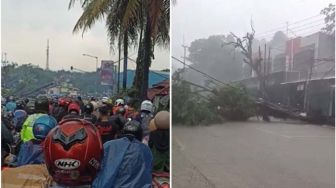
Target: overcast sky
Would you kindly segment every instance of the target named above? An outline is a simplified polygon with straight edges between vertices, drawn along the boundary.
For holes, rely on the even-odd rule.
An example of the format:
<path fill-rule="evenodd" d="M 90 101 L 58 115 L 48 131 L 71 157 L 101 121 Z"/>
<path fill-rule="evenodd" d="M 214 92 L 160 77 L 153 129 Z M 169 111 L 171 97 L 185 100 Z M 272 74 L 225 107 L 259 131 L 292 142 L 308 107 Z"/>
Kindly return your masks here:
<path fill-rule="evenodd" d="M 258 38 L 263 38 L 270 39 L 278 27 L 286 31 L 286 22 L 290 23 L 288 27 L 294 31 L 289 33 L 291 38 L 294 35 L 303 36 L 314 32 L 320 29 L 323 25 L 323 17 L 318 15 L 322 9 L 326 7 L 333 1 L 329 0 L 252 0 L 248 1 L 244 0 L 180 0 L 172 8 L 172 54 L 180 59 L 183 54 L 183 49 L 181 46 L 184 38 L 185 44 L 189 45 L 193 40 L 201 38 L 206 38 L 211 35 L 220 34 L 228 34 L 232 32 L 240 36 L 251 30 L 250 23 L 251 17 Z M 173 68 L 179 64 L 173 60 Z"/>
<path fill-rule="evenodd" d="M 83 53 L 99 56 L 99 60 L 118 60 L 118 52 L 110 53 L 109 44 L 105 27 L 103 22 L 98 23 L 82 37 L 81 33 L 73 34 L 72 30 L 82 11 L 78 3 L 73 9 L 68 10 L 68 6 L 69 0 L 34 0 L 30 1 L 24 0 L 1 0 L 1 51 L 7 53 L 7 60 L 14 61 L 20 64 L 27 63 L 31 63 L 39 66 L 45 69 L 46 59 L 46 52 L 47 40 L 49 37 L 50 43 L 50 69 L 55 70 L 64 69 L 69 70 L 71 65 L 80 69 L 87 71 L 94 71 L 96 66 L 95 59 L 82 56 Z M 160 70 L 165 68 L 169 68 L 169 48 L 165 49 L 155 49 L 155 59 L 152 65 L 151 69 L 156 70 Z M 131 49 L 129 53 L 130 57 L 136 59 L 136 51 Z M 131 61 L 128 66 L 132 69 L 136 67 Z"/>

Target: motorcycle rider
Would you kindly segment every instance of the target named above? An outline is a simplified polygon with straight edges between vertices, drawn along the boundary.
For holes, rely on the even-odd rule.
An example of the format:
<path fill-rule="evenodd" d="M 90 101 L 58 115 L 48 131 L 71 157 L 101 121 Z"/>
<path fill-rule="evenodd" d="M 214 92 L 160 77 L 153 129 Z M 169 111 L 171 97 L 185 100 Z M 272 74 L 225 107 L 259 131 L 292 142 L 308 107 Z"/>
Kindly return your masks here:
<path fill-rule="evenodd" d="M 98 171 L 100 168 L 101 160 L 103 152 L 103 148 L 99 133 L 95 126 L 88 121 L 80 119 L 68 119 L 60 122 L 58 126 L 49 133 L 44 143 L 44 152 L 46 165 L 50 175 L 51 175 L 56 183 L 55 187 L 89 187 L 96 176 Z"/>
<path fill-rule="evenodd" d="M 84 110 L 82 115 L 81 116 L 82 119 L 89 121 L 94 124 L 97 122 L 97 118 L 93 113 L 92 115 L 94 108 L 94 107 L 92 103 L 86 103 L 88 104 L 84 105 Z"/>
<path fill-rule="evenodd" d="M 20 166 L 30 164 L 40 164 L 44 163 L 43 146 L 43 142 L 46 137 L 52 128 L 53 129 L 57 124 L 57 122 L 55 118 L 51 116 L 47 115 L 42 115 L 34 121 L 33 130 L 33 132 L 34 138 L 28 141 L 23 143 L 21 146 L 21 148 L 17 158 L 17 166 Z"/>
<path fill-rule="evenodd" d="M 152 121 L 154 121 L 155 127 L 156 130 L 151 131 L 149 139 L 149 146 L 151 149 L 153 156 L 153 171 L 160 172 L 169 172 L 169 156 L 170 146 L 169 148 L 170 138 L 169 129 L 170 125 L 169 120 L 170 115 L 168 111 L 161 111 L 157 113 Z"/>
<path fill-rule="evenodd" d="M 74 102 L 71 102 L 68 107 L 68 115 L 65 115 L 62 120 L 66 119 L 79 118 L 80 118 L 80 105 L 79 107 L 78 103 Z"/>
<path fill-rule="evenodd" d="M 145 144 L 141 143 L 143 130 L 142 132 L 141 125 L 136 121 L 131 121 L 126 123 L 122 131 L 121 138 L 109 141 L 104 144 L 104 154 L 102 162 L 101 168 L 97 176 L 92 185 L 93 188 L 127 187 L 139 187 L 148 188 L 152 187 L 152 155 L 150 149 Z"/>
<path fill-rule="evenodd" d="M 52 114 L 56 119 L 59 123 L 66 114 L 67 116 L 68 107 L 68 103 L 65 98 L 59 98 L 58 101 L 57 105 L 54 106 Z"/>
<path fill-rule="evenodd" d="M 95 125 L 98 129 L 101 136 L 102 140 L 103 143 L 107 142 L 107 141 L 115 139 L 116 136 L 120 129 L 123 125 L 123 123 L 121 119 L 118 115 L 113 115 L 115 116 L 110 117 L 108 113 L 108 108 L 107 106 L 103 106 L 99 108 L 99 111 L 100 115 Z"/>
<path fill-rule="evenodd" d="M 35 103 L 35 112 L 31 115 L 29 115 L 23 124 L 21 132 L 20 131 L 21 136 L 21 140 L 24 142 L 26 142 L 34 138 L 33 131 L 33 125 L 35 120 L 41 116 L 45 114 L 48 114 L 49 110 L 49 102 L 47 97 L 43 95 L 40 95 L 36 98 Z"/>
<path fill-rule="evenodd" d="M 6 104 L 7 113 L 8 112 L 14 112 L 16 109 L 16 103 L 13 96 L 11 96 L 10 95 L 9 100 Z"/>
<path fill-rule="evenodd" d="M 112 110 L 113 114 L 116 114 L 119 108 L 124 107 L 125 104 L 124 99 L 119 98 L 119 100 L 118 98 L 115 102 L 115 104 Z"/>
<path fill-rule="evenodd" d="M 143 132 L 143 143 L 148 144 L 149 138 L 149 124 L 151 120 L 154 117 L 153 112 L 153 106 L 152 102 L 148 100 L 144 100 L 141 104 L 140 112 L 135 119 L 136 120 L 139 122 L 140 122 Z"/>

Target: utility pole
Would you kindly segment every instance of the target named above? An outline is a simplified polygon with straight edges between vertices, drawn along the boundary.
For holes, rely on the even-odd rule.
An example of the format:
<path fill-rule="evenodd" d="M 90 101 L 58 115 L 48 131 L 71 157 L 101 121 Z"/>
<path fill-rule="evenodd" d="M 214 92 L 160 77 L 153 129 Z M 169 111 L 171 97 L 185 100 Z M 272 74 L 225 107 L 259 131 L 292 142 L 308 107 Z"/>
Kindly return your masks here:
<path fill-rule="evenodd" d="M 263 82 L 264 88 L 266 91 L 266 87 L 267 73 L 267 59 L 265 58 L 267 58 L 266 54 L 267 54 L 266 50 L 267 52 L 266 44 L 265 42 L 264 49 L 264 58 L 263 63 L 264 61 L 264 68 L 263 66 L 264 70 L 263 78 L 264 76 L 263 80 L 264 84 Z"/>
<path fill-rule="evenodd" d="M 186 51 L 188 47 L 189 46 L 185 45 L 185 39 L 183 34 L 183 42 L 182 46 L 184 51 L 183 60 L 184 63 L 183 68 L 183 75 L 185 73 L 185 69 L 186 57 Z"/>
<path fill-rule="evenodd" d="M 271 47 L 269 47 L 268 60 L 268 74 L 270 74 L 273 68 L 273 65 L 271 61 Z"/>
<path fill-rule="evenodd" d="M 312 59 L 310 66 L 309 75 L 306 81 L 305 85 L 304 100 L 304 108 L 303 108 L 306 113 L 308 112 L 308 87 L 310 83 L 310 81 L 312 77 L 314 63 L 314 59 Z"/>
<path fill-rule="evenodd" d="M 47 39 L 47 44 L 46 57 L 46 70 L 49 70 L 49 39 Z"/>
<path fill-rule="evenodd" d="M 98 94 L 98 84 L 99 86 L 98 79 L 99 75 L 98 68 L 98 57 L 96 56 L 91 55 L 87 54 L 81 54 L 84 56 L 90 57 L 95 59 L 96 61 L 96 94 Z"/>
<path fill-rule="evenodd" d="M 186 49 L 189 47 L 183 44 L 182 46 L 184 49 L 184 53 L 183 60 L 184 64 L 183 69 L 185 71 L 186 55 Z"/>
<path fill-rule="evenodd" d="M 266 44 L 265 42 L 264 49 L 264 75 L 266 80 L 267 66 L 267 61 L 266 56 L 267 52 L 265 51 L 267 51 Z"/>
<path fill-rule="evenodd" d="M 287 82 L 287 73 L 289 64 L 289 60 L 290 61 L 288 56 L 286 54 L 286 58 L 285 71 L 285 82 Z M 288 25 L 289 25 L 287 21 L 286 24 L 286 32 L 287 42 L 289 38 L 289 31 L 288 33 L 289 30 Z"/>

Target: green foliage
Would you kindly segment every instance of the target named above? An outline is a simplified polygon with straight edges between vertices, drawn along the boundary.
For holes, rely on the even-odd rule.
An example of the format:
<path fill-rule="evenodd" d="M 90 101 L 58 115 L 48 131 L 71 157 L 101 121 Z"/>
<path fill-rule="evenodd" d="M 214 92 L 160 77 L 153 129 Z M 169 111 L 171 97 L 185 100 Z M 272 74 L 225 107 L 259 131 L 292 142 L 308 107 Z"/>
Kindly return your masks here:
<path fill-rule="evenodd" d="M 325 16 L 324 20 L 326 25 L 323 29 L 323 31 L 328 32 L 326 33 L 333 34 L 335 31 L 335 4 L 329 4 L 328 7 L 324 8 L 320 13 Z"/>
<path fill-rule="evenodd" d="M 255 107 L 253 101 L 249 98 L 247 93 L 245 89 L 244 88 L 237 85 L 233 85 L 235 86 L 226 86 L 222 88 L 214 90 L 212 95 L 209 100 L 211 102 L 209 102 L 211 106 L 219 106 L 218 110 L 221 116 L 226 119 L 228 120 L 237 121 L 244 121 L 255 114 Z"/>
<path fill-rule="evenodd" d="M 91 28 L 99 20 L 105 20 L 107 31 L 110 42 L 110 47 L 113 51 L 113 48 L 118 41 L 118 49 L 120 54 L 121 44 L 123 44 L 124 56 L 127 57 L 128 50 L 128 46 L 138 46 L 138 54 L 143 50 L 143 60 L 137 60 L 137 69 L 134 83 L 141 83 L 139 84 L 134 84 L 138 91 L 141 98 L 146 96 L 147 89 L 149 67 L 150 67 L 154 52 L 154 45 L 169 46 L 170 8 L 170 0 L 146 0 L 142 1 L 138 0 L 129 1 L 117 0 L 102 0 L 100 1 L 79 1 L 83 9 L 83 12 L 76 24 L 73 31 L 75 32 L 82 31 L 83 33 Z M 70 8 L 79 0 L 70 0 L 69 7 Z M 140 66 L 143 71 L 138 70 Z M 143 47 L 141 46 L 142 42 L 143 41 Z M 139 55 L 138 58 L 142 58 Z"/>
<path fill-rule="evenodd" d="M 173 124 L 196 125 L 202 124 L 205 125 L 219 122 L 221 119 L 217 113 L 214 106 L 209 106 L 208 101 L 202 96 L 198 93 L 193 92 L 190 86 L 187 82 L 182 81 L 178 80 L 180 72 L 176 72 L 173 76 L 174 80 L 172 86 L 172 118 Z"/>
<path fill-rule="evenodd" d="M 96 83 L 98 74 L 95 72 L 82 73 L 65 71 L 64 70 L 58 71 L 48 71 L 33 65 L 27 64 L 16 66 L 12 63 L 5 66 L 1 67 L 2 77 L 2 96 L 15 95 L 20 95 L 34 90 L 42 86 L 52 82 L 63 83 L 69 81 L 75 87 L 80 89 L 82 93 L 87 94 L 93 94 L 98 88 L 98 95 L 104 92 L 107 88 Z"/>

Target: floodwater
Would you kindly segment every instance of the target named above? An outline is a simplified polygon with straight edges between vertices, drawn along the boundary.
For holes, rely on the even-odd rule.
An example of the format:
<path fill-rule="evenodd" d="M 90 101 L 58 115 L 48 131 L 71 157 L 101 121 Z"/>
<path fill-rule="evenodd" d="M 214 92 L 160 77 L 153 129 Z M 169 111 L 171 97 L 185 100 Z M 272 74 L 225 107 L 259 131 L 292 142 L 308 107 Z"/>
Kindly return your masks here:
<path fill-rule="evenodd" d="M 173 126 L 172 137 L 172 183 L 173 187 L 195 187 L 203 188 L 207 187 L 232 188 L 335 188 L 335 173 L 334 169 L 335 165 L 334 127 L 304 124 L 297 122 L 284 122 L 280 121 L 268 123 L 256 121 L 250 121 L 248 122 L 229 122 L 219 125 L 189 127 L 183 126 Z"/>

